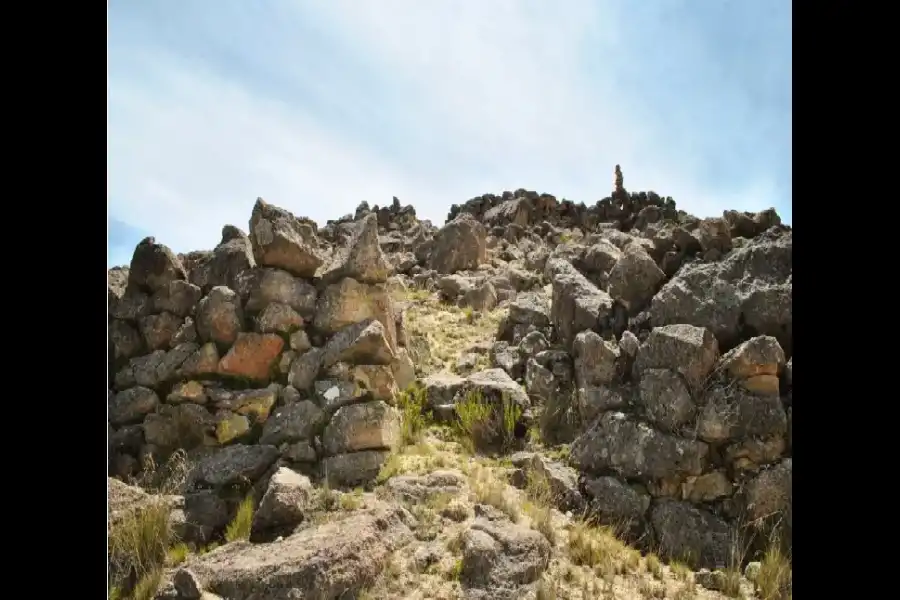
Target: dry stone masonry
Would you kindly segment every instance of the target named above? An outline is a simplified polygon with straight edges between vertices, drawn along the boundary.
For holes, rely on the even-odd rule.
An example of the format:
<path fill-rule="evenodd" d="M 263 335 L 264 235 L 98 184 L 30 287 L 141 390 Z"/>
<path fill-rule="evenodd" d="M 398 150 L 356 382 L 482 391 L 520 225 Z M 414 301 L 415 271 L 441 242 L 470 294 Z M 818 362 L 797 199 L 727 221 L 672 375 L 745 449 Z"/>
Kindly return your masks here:
<path fill-rule="evenodd" d="M 718 568 L 731 564 L 735 532 L 751 524 L 762 532 L 776 519 L 790 531 L 792 508 L 792 232 L 772 209 L 753 214 L 726 210 L 721 217 L 699 219 L 677 209 L 673 200 L 651 192 L 627 193 L 621 168 L 615 167 L 613 194 L 590 207 L 525 190 L 479 197 L 451 207 L 447 223 L 439 229 L 396 200 L 382 208 L 367 205 L 323 227 L 258 198 L 245 231 L 227 224 L 215 249 L 179 255 L 151 237 L 138 243 L 130 265 L 108 270 L 109 357 L 108 427 L 111 476 L 127 479 L 182 448 L 192 465 L 179 506 L 189 539 L 208 540 L 220 534 L 249 489 L 259 499 L 253 534 L 292 556 L 289 576 L 300 590 L 320 585 L 303 560 L 356 561 L 366 551 L 381 559 L 411 539 L 407 513 L 384 506 L 351 517 L 358 536 L 334 525 L 334 546 L 323 551 L 305 544 L 312 532 L 289 533 L 311 491 L 309 478 L 345 488 L 370 485 L 401 440 L 401 414 L 396 405 L 397 393 L 417 381 L 425 390 L 426 406 L 438 420 L 454 420 L 456 405 L 473 389 L 482 397 L 513 401 L 522 411 L 516 434 L 523 446 L 527 429 L 539 430 L 546 443 L 567 444 L 567 458 L 554 460 L 533 451 L 513 454 L 514 482 L 536 469 L 549 480 L 561 510 L 583 513 L 620 528 L 637 543 L 700 567 Z M 466 558 L 462 575 L 485 590 L 507 589 L 512 598 L 547 567 L 551 548 L 542 534 L 480 517 L 461 541 Z M 480 313 L 504 311 L 494 338 L 460 356 L 455 372 L 425 370 L 428 341 L 408 334 L 402 292 L 423 289 L 447 302 Z M 268 550 L 237 545 L 200 562 L 201 577 L 226 597 L 250 598 L 262 588 L 252 574 L 221 569 L 233 553 L 251 553 L 258 566 L 275 560 Z M 514 537 L 520 558 L 480 565 L 480 555 Z M 402 495 L 414 494 L 416 482 L 394 477 L 388 484 Z M 433 473 L 443 490 L 462 485 L 449 474 Z M 347 588 L 340 578 L 326 583 L 336 594 Z"/>

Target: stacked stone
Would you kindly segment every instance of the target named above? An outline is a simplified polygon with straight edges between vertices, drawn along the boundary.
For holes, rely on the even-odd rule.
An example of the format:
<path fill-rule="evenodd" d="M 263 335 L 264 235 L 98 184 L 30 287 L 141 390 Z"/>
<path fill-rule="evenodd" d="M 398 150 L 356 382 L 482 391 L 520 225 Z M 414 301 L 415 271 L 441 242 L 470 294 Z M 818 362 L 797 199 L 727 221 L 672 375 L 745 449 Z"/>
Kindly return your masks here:
<path fill-rule="evenodd" d="M 177 449 L 187 450 L 194 466 L 188 487 L 199 495 L 221 491 L 241 481 L 258 482 L 282 463 L 306 472 L 320 471 L 336 484 L 357 485 L 373 478 L 399 436 L 399 415 L 393 406 L 397 383 L 394 372 L 401 373 L 401 385 L 406 386 L 412 370 L 396 324 L 400 321 L 385 287 L 390 268 L 378 244 L 377 215 L 369 214 L 356 223 L 344 246 L 335 250 L 317 236 L 316 225 L 259 199 L 253 209 L 249 236 L 233 226 L 225 226 L 221 243 L 212 251 L 179 256 L 150 237 L 138 244 L 129 268 L 109 271 L 109 333 L 111 388 L 108 401 L 110 433 L 110 468 L 113 475 L 134 476 L 148 457 L 158 463 Z"/>
<path fill-rule="evenodd" d="M 531 403 L 558 411 L 552 433 L 562 441 L 572 441 L 571 462 L 581 473 L 581 489 L 596 515 L 612 524 L 632 523 L 634 536 L 652 540 L 665 554 L 681 559 L 690 554 L 702 567 L 728 566 L 736 528 L 780 519 L 790 529 L 792 509 L 792 361 L 785 361 L 792 346 L 790 232 L 774 229 L 738 248 L 724 250 L 721 260 L 684 266 L 668 283 L 640 239 L 617 231 L 610 244 L 599 240 L 576 265 L 557 254 L 548 259 L 543 273 L 552 283 L 550 304 L 537 295 L 525 292 L 514 299 L 491 353 L 492 363 L 524 381 Z M 773 300 L 764 304 L 758 301 L 762 296 Z M 722 356 L 721 347 L 732 348 Z"/>

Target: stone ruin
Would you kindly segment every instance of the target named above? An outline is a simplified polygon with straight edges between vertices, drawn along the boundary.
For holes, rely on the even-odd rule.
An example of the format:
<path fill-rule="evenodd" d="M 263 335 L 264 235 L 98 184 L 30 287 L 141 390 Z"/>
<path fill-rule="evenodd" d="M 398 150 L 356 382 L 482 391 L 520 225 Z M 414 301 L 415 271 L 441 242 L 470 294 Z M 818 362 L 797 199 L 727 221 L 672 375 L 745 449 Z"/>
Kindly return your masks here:
<path fill-rule="evenodd" d="M 475 373 L 442 373 L 419 378 L 432 410 L 448 416 L 467 388 L 506 391 L 524 407 L 523 425 L 540 424 L 555 441 L 571 443 L 568 466 L 539 457 L 513 456 L 517 467 L 545 469 L 566 494 L 568 508 L 585 510 L 612 524 L 628 523 L 629 534 L 669 556 L 690 556 L 697 565 L 717 567 L 727 564 L 736 523 L 780 517 L 790 532 L 792 460 L 792 234 L 772 209 L 753 214 L 727 211 L 719 218 L 697 219 L 652 192 L 627 195 L 617 166 L 614 194 L 591 207 L 524 190 L 482 196 L 451 208 L 447 224 L 439 229 L 417 219 L 411 206 L 367 207 L 323 227 L 260 200 L 253 207 L 248 233 L 225 225 L 221 243 L 212 251 L 178 255 L 149 237 L 137 245 L 130 267 L 109 270 L 109 422 L 110 474 L 124 478 L 135 474 L 147 459 L 162 460 L 178 447 L 187 451 L 194 465 L 184 493 L 184 514 L 201 540 L 222 529 L 249 485 L 261 494 L 274 472 L 284 466 L 343 487 L 370 484 L 400 438 L 400 417 L 393 399 L 418 376 L 400 305 L 392 301 L 390 286 L 430 288 L 446 300 L 481 311 L 509 308 L 488 351 L 491 368 Z"/>

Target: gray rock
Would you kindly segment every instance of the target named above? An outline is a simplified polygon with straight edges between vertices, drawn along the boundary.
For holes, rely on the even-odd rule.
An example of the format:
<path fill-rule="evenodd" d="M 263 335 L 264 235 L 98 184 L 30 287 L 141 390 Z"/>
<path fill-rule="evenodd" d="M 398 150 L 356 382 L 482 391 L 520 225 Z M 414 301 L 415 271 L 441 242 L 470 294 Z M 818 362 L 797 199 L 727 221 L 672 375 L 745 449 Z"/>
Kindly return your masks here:
<path fill-rule="evenodd" d="M 685 561 L 694 567 L 724 568 L 732 564 L 735 532 L 725 521 L 706 511 L 685 502 L 665 499 L 654 502 L 650 509 L 650 521 L 655 532 L 661 557 Z"/>
<path fill-rule="evenodd" d="M 571 448 L 571 459 L 578 468 L 591 473 L 602 474 L 611 470 L 624 477 L 659 479 L 678 474 L 701 475 L 709 450 L 706 444 L 677 437 L 660 432 L 619 412 L 602 413 L 591 429 L 575 440 Z"/>

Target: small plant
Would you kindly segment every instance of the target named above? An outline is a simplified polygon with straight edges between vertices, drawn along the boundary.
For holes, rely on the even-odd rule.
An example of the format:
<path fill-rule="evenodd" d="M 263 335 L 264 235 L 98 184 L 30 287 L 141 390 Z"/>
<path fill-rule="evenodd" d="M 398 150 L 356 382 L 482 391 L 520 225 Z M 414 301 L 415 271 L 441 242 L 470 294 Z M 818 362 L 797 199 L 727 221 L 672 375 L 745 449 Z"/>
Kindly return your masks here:
<path fill-rule="evenodd" d="M 785 600 L 791 596 L 792 570 L 790 562 L 778 543 L 771 543 L 767 549 L 760 564 L 759 570 L 755 581 L 761 600 Z"/>
<path fill-rule="evenodd" d="M 543 534 L 551 543 L 556 543 L 557 533 L 553 523 L 551 507 L 554 501 L 551 487 L 545 475 L 533 469 L 528 469 L 525 490 L 530 501 L 523 504 L 523 510 L 531 520 L 533 528 Z"/>
<path fill-rule="evenodd" d="M 481 467 L 477 467 L 470 477 L 470 486 L 477 502 L 492 506 L 505 514 L 514 522 L 518 522 L 520 517 L 520 508 L 513 498 L 507 495 L 505 483 L 496 479 L 490 471 Z"/>
<path fill-rule="evenodd" d="M 648 572 L 655 578 L 662 581 L 663 576 L 663 572 L 662 565 L 659 559 L 656 555 L 651 553 L 646 556 L 646 567 Z"/>
<path fill-rule="evenodd" d="M 681 562 L 677 561 L 671 561 L 669 565 L 672 572 L 677 579 L 684 581 L 688 581 L 690 577 L 691 572 L 689 567 L 685 564 Z"/>
<path fill-rule="evenodd" d="M 464 444 L 472 451 L 484 448 L 498 443 L 503 451 L 508 450 L 515 442 L 515 429 L 522 415 L 522 408 L 506 394 L 502 395 L 499 405 L 486 400 L 478 389 L 470 389 L 465 394 L 463 400 L 457 403 L 455 407 L 458 418 L 457 425 L 460 436 Z"/>
<path fill-rule="evenodd" d="M 471 307 L 464 307 L 462 311 L 464 318 L 467 323 L 474 323 L 476 314 Z"/>
<path fill-rule="evenodd" d="M 340 507 L 344 510 L 355 510 L 361 506 L 363 502 L 363 491 L 361 488 L 357 488 L 351 493 L 342 494 L 340 498 Z"/>
<path fill-rule="evenodd" d="M 159 588 L 163 573 L 161 568 L 156 568 L 139 579 L 131 595 L 132 600 L 153 600 Z"/>
<path fill-rule="evenodd" d="M 620 541 L 611 527 L 597 527 L 586 521 L 578 520 L 569 528 L 568 553 L 575 564 L 591 567 L 603 579 L 610 580 L 624 568 L 625 564 L 629 562 L 632 549 Z"/>
<path fill-rule="evenodd" d="M 227 526 L 225 534 L 225 538 L 228 543 L 240 540 L 249 540 L 254 513 L 254 499 L 252 494 L 248 494 L 241 502 L 233 519 Z"/>
<path fill-rule="evenodd" d="M 425 429 L 430 421 L 430 415 L 426 412 L 427 402 L 426 389 L 422 386 L 413 384 L 397 395 L 397 405 L 401 413 L 401 440 L 404 445 L 411 445 L 419 442 Z"/>
<path fill-rule="evenodd" d="M 722 593 L 731 598 L 742 598 L 741 581 L 741 574 L 739 569 L 732 567 L 720 571 L 720 585 Z"/>
<path fill-rule="evenodd" d="M 376 478 L 375 483 L 381 485 L 389 479 L 402 471 L 403 464 L 401 456 L 396 453 L 392 453 L 387 458 L 381 468 Z"/>
<path fill-rule="evenodd" d="M 457 559 L 450 568 L 447 573 L 447 579 L 453 581 L 458 581 L 461 576 L 463 568 L 463 563 L 462 559 Z"/>
<path fill-rule="evenodd" d="M 186 544 L 182 542 L 174 545 L 168 550 L 166 561 L 169 566 L 176 566 L 182 564 L 190 554 L 190 547 Z"/>

